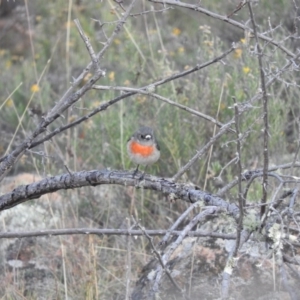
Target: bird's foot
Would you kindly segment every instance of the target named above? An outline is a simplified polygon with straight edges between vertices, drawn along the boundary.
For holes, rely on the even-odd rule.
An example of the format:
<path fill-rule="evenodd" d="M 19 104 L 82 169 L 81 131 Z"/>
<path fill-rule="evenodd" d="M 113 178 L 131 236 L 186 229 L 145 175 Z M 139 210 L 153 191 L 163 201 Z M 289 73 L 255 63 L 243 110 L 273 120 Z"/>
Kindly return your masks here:
<path fill-rule="evenodd" d="M 141 181 L 144 179 L 145 173 L 146 172 L 142 173 L 140 177 L 139 178 L 140 182 Z"/>
<path fill-rule="evenodd" d="M 138 171 L 138 170 L 136 170 L 134 171 L 132 176 L 133 176 L 134 179 L 136 175 L 137 175 Z"/>

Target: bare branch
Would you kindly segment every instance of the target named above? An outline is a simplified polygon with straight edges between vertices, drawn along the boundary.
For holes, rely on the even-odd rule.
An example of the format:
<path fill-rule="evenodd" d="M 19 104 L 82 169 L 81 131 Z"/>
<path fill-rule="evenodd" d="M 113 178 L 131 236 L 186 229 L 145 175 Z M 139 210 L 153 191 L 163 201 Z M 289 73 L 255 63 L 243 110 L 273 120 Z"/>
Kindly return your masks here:
<path fill-rule="evenodd" d="M 183 221 L 191 211 L 200 206 L 201 206 L 201 202 L 195 202 L 195 203 L 186 209 L 184 213 L 182 213 L 180 217 L 176 220 L 168 230 L 164 237 L 160 243 L 161 246 L 163 246 L 167 244 L 167 242 L 171 235 L 171 232 L 178 228 L 178 227 Z"/>
<path fill-rule="evenodd" d="M 223 21 L 236 27 L 244 31 L 252 33 L 255 32 L 251 28 L 228 17 L 217 14 L 197 5 L 195 5 L 174 0 L 148 0 L 149 2 L 173 5 L 176 6 L 185 8 L 202 13 L 215 19 L 217 19 Z M 263 40 L 272 44 L 280 49 L 293 58 L 296 58 L 296 55 L 292 52 L 283 46 L 278 42 L 274 41 L 273 39 L 266 36 L 262 34 L 257 34 L 257 37 Z"/>
<path fill-rule="evenodd" d="M 170 257 L 175 250 L 182 242 L 185 237 L 196 224 L 200 222 L 205 220 L 209 215 L 215 214 L 221 211 L 221 208 L 211 207 L 201 212 L 192 219 L 187 226 L 183 229 L 181 233 L 178 237 L 170 246 L 164 255 L 163 254 L 162 260 L 165 265 L 168 261 Z M 155 278 L 151 288 L 150 289 L 149 294 L 149 298 L 152 300 L 159 291 L 159 287 L 162 276 L 164 271 L 162 267 L 159 265 L 156 270 L 155 273 L 156 273 L 154 278 Z"/>
<path fill-rule="evenodd" d="M 241 234 L 243 226 L 244 206 L 246 205 L 245 200 L 243 197 L 242 188 L 242 173 L 241 152 L 240 130 L 239 125 L 239 116 L 238 105 L 236 101 L 235 97 L 233 97 L 234 102 L 235 114 L 235 124 L 236 136 L 237 152 L 238 160 L 237 158 L 238 174 L 238 198 L 240 213 L 237 228 L 237 238 L 235 248 L 233 255 L 234 256 L 236 256 L 240 245 L 240 242 Z"/>
<path fill-rule="evenodd" d="M 206 152 L 222 135 L 228 131 L 230 127 L 234 124 L 234 119 L 223 126 L 219 132 L 212 138 L 210 140 L 206 145 L 199 150 L 197 152 L 189 161 L 186 165 L 185 165 L 174 175 L 172 179 L 175 181 L 177 181 L 193 164 L 206 153 Z"/>
<path fill-rule="evenodd" d="M 160 10 L 155 10 L 153 7 L 152 9 L 147 11 L 143 11 L 139 13 L 134 14 L 130 14 L 131 17 L 135 17 L 144 15 L 152 13 L 157 13 L 164 12 L 170 9 L 174 9 L 171 7 L 168 7 L 164 8 Z"/>
<path fill-rule="evenodd" d="M 227 17 L 230 18 L 240 10 L 246 5 L 246 1 L 244 0 L 242 0 L 236 7 Z"/>
<path fill-rule="evenodd" d="M 92 46 L 89 41 L 88 37 L 86 36 L 78 19 L 75 19 L 74 21 L 75 25 L 76 25 L 81 37 L 84 42 L 86 46 L 88 51 L 91 58 L 92 64 L 93 62 L 94 69 L 98 69 L 101 70 L 99 63 L 99 61 L 94 51 Z"/>
<path fill-rule="evenodd" d="M 215 141 L 223 135 L 234 123 L 234 117 L 233 119 L 222 127 L 218 134 L 213 137 L 203 148 L 194 155 L 190 161 L 177 172 L 173 177 L 174 180 L 177 180 L 204 154 Z M 259 92 L 248 101 L 240 106 L 239 112 L 239 116 L 240 115 L 251 109 L 253 103 L 259 100 L 263 97 L 263 93 Z M 276 73 L 265 85 L 265 87 L 268 87 L 275 82 L 276 78 L 277 80 L 281 74 L 287 70 L 293 64 L 293 60 L 290 60 L 289 62 L 285 64 L 285 66 Z M 226 187 L 221 190 L 218 194 L 220 194 L 224 192 L 229 186 L 228 184 Z M 236 180 L 229 184 L 233 186 L 237 184 L 238 180 L 237 178 Z M 295 59 L 298 59 L 300 57 L 300 53 L 295 56 Z"/>
<path fill-rule="evenodd" d="M 223 127 L 225 125 L 220 122 L 216 120 L 212 117 L 195 110 L 184 105 L 175 102 L 169 99 L 154 93 L 150 91 L 138 89 L 123 87 L 118 87 L 94 85 L 92 89 L 101 90 L 117 90 L 127 92 L 134 92 L 138 94 L 142 94 L 151 96 L 164 102 L 179 108 L 190 113 L 190 114 L 195 115 L 211 122 L 219 127 Z M 234 130 L 230 129 L 229 130 L 229 131 L 234 132 Z"/>
<path fill-rule="evenodd" d="M 10 171 L 12 167 L 20 158 L 24 153 L 30 146 L 35 138 L 45 131 L 49 124 L 50 124 L 60 116 L 62 112 L 63 112 L 73 104 L 79 100 L 92 86 L 100 77 L 104 75 L 103 71 L 97 68 L 93 77 L 81 88 L 73 94 L 62 98 L 52 109 L 42 121 L 39 125 L 37 129 L 20 145 L 13 151 L 3 159 L 0 165 L 0 181 L 2 181 L 5 175 Z M 102 50 L 98 53 L 97 58 L 100 59 L 104 54 L 106 50 L 110 45 L 115 37 L 121 29 L 125 21 L 129 16 L 131 10 L 136 0 L 133 0 L 127 11 L 116 26 L 116 27 L 110 38 L 105 45 Z"/>
<path fill-rule="evenodd" d="M 220 61 L 234 50 L 233 46 L 219 56 L 216 57 L 211 60 L 206 62 L 202 64 L 198 64 L 194 67 L 189 69 L 182 72 L 177 73 L 163 79 L 157 81 L 148 85 L 135 90 L 135 91 L 128 92 L 100 105 L 100 106 L 95 109 L 90 113 L 78 119 L 73 122 L 66 125 L 60 127 L 56 129 L 37 141 L 32 142 L 27 149 L 30 149 L 44 142 L 50 140 L 54 136 L 61 132 L 62 132 L 79 124 L 82 122 L 87 120 L 99 112 L 106 110 L 110 106 L 120 101 L 121 100 L 134 95 L 138 93 L 142 93 L 144 91 L 149 91 L 156 88 L 156 87 L 172 81 L 198 71 L 219 61 Z M 5 156 L 0 158 L 0 162 L 6 159 L 9 156 Z M 212 117 L 206 116 L 210 118 Z"/>
<path fill-rule="evenodd" d="M 94 170 L 90 171 L 73 172 L 72 175 L 68 174 L 58 175 L 60 176 L 49 177 L 34 183 L 17 187 L 11 192 L 4 195 L 0 196 L 0 210 L 8 209 L 14 206 L 32 199 L 38 198 L 45 194 L 54 192 L 63 189 L 72 189 L 87 186 L 95 186 L 103 184 L 115 184 L 127 186 L 134 186 L 137 188 L 143 188 L 162 192 L 164 194 L 173 195 L 175 199 L 181 199 L 190 203 L 194 203 L 201 200 L 207 206 L 216 206 L 224 208 L 231 215 L 237 219 L 239 213 L 239 209 L 235 204 L 229 203 L 220 198 L 216 197 L 209 193 L 204 192 L 187 184 L 177 184 L 170 180 L 149 175 L 145 175 L 144 180 L 140 181 L 132 177 L 132 172 L 126 171 L 101 170 L 103 171 Z"/>
<path fill-rule="evenodd" d="M 254 170 L 250 171 L 247 171 L 242 174 L 242 180 L 245 181 L 252 180 L 263 175 L 263 169 L 261 168 L 259 169 Z M 300 167 L 300 162 L 291 162 L 293 163 L 289 163 L 281 165 L 271 167 L 268 169 L 269 175 L 270 176 L 274 176 L 275 178 L 275 173 L 270 173 L 270 172 L 283 169 L 289 169 L 295 167 Z M 235 179 L 224 187 L 218 191 L 217 195 L 219 196 L 223 196 L 226 192 L 238 184 L 238 179 Z M 245 196 L 244 194 L 244 198 L 246 198 Z"/>
<path fill-rule="evenodd" d="M 131 274 L 131 270 L 132 266 L 131 261 L 132 249 L 131 245 L 132 243 L 132 239 L 130 235 L 127 235 L 126 240 L 127 247 L 126 260 L 126 269 L 127 267 L 126 276 L 126 289 L 125 300 L 129 300 L 130 298 L 130 290 Z M 127 223 L 127 230 L 130 231 L 135 225 L 134 226 L 130 226 L 130 219 L 128 218 L 126 219 Z"/>
<path fill-rule="evenodd" d="M 126 229 L 106 229 L 84 228 L 69 228 L 65 229 L 46 229 L 35 231 L 28 231 L 6 232 L 0 232 L 0 238 L 21 238 L 43 236 L 48 236 L 75 235 L 87 235 L 91 234 L 98 235 L 110 235 L 139 236 L 143 236 L 144 232 L 140 230 Z M 192 237 L 206 237 L 226 239 L 236 239 L 236 235 L 232 234 L 227 234 L 212 232 L 208 232 L 197 230 L 188 232 L 187 236 Z M 150 236 L 163 236 L 166 234 L 173 236 L 179 236 L 181 233 L 181 231 L 157 230 L 146 230 L 146 233 Z"/>
<path fill-rule="evenodd" d="M 99 67 L 99 62 L 103 57 L 108 48 L 110 47 L 113 41 L 124 25 L 126 20 L 130 15 L 130 13 L 134 6 L 136 0 L 132 0 L 132 1 L 128 8 L 121 19 L 117 23 L 113 32 L 104 45 L 101 51 L 96 56 L 92 53 L 95 51 L 93 51 L 88 39 L 83 36 L 83 39 L 85 43 L 90 55 L 92 58 L 91 66 Z M 46 118 L 54 115 L 61 114 L 65 109 L 69 107 L 76 102 L 79 98 L 72 102 L 68 101 L 63 97 L 52 109 L 48 114 Z M 89 79 L 88 83 L 83 86 L 83 88 L 90 82 L 93 84 L 103 76 L 105 75 L 105 72 L 100 69 L 96 69 L 95 74 L 91 79 Z M 89 86 L 89 90 L 90 88 L 92 86 Z M 70 98 L 72 97 L 67 97 Z"/>
<path fill-rule="evenodd" d="M 167 276 L 175 288 L 183 295 L 184 295 L 184 291 L 182 290 L 178 284 L 174 279 L 165 264 L 160 253 L 159 252 L 156 248 L 153 242 L 153 238 L 149 235 L 147 233 L 145 229 L 137 222 L 136 223 L 137 225 L 144 234 L 145 236 L 148 240 L 151 246 L 152 250 L 162 269 L 167 275 Z"/>
<path fill-rule="evenodd" d="M 256 41 L 257 52 L 257 56 L 259 64 L 260 76 L 262 93 L 263 97 L 262 96 L 263 102 L 263 116 L 264 126 L 263 133 L 264 131 L 263 154 L 263 170 L 262 191 L 263 195 L 261 201 L 263 204 L 267 202 L 268 175 L 269 157 L 269 132 L 268 109 L 268 98 L 266 89 L 265 78 L 263 67 L 262 56 L 263 54 L 259 43 L 257 30 L 251 3 L 249 0 L 247 0 L 251 20 L 255 39 Z M 263 216 L 265 212 L 265 206 L 261 206 L 261 216 Z"/>

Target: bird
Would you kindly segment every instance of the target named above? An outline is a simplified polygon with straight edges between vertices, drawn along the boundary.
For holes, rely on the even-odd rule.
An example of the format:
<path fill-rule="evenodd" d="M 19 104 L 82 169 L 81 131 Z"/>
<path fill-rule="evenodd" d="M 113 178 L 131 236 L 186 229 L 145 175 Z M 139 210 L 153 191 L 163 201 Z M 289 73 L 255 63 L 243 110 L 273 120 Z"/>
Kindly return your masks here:
<path fill-rule="evenodd" d="M 146 126 L 142 126 L 128 139 L 127 144 L 127 150 L 130 160 L 136 164 L 138 164 L 133 174 L 133 178 L 137 174 L 140 165 L 146 165 L 145 170 L 140 179 L 144 177 L 147 166 L 153 164 L 159 160 L 160 156 L 160 148 L 155 138 L 153 129 Z"/>

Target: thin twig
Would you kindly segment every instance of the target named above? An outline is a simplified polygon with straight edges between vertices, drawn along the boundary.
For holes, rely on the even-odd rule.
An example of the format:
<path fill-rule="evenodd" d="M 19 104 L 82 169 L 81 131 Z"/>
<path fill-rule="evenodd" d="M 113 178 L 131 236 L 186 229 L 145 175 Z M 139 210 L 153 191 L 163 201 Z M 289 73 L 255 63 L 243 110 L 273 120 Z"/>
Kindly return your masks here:
<path fill-rule="evenodd" d="M 95 85 L 94 84 L 93 89 L 100 90 L 114 90 L 128 92 L 134 92 L 138 94 L 142 94 L 146 95 L 151 96 L 164 102 L 179 108 L 190 113 L 190 114 L 195 115 L 211 122 L 219 127 L 223 127 L 225 125 L 212 117 L 208 115 L 202 113 L 179 103 L 177 103 L 171 100 L 148 90 L 137 89 L 118 86 L 112 87 L 114 86 L 105 86 Z M 234 130 L 230 129 L 229 130 L 229 131 L 234 132 Z"/>
<path fill-rule="evenodd" d="M 237 236 L 235 248 L 233 255 L 234 257 L 237 255 L 240 244 L 241 233 L 242 231 L 243 226 L 244 206 L 246 205 L 245 200 L 243 197 L 242 188 L 242 173 L 241 152 L 241 143 L 240 139 L 241 133 L 240 135 L 239 120 L 239 116 L 238 105 L 236 101 L 235 97 L 233 97 L 235 113 L 235 124 L 236 136 L 237 154 L 238 158 L 237 163 L 238 171 L 237 169 L 238 175 L 238 196 L 239 208 L 240 212 L 239 217 L 237 228 Z"/>
<path fill-rule="evenodd" d="M 173 9 L 172 7 L 167 7 L 160 10 L 158 10 L 152 9 L 147 11 L 143 11 L 139 13 L 134 14 L 130 14 L 131 17 L 135 17 L 144 15 L 152 13 L 157 13 L 164 12 L 168 10 Z"/>
<path fill-rule="evenodd" d="M 254 36 L 256 41 L 257 52 L 257 56 L 259 65 L 261 85 L 262 92 L 263 98 L 262 96 L 263 102 L 263 119 L 264 123 L 263 136 L 264 137 L 263 142 L 263 170 L 262 191 L 263 195 L 261 201 L 263 204 L 267 202 L 268 174 L 267 175 L 269 163 L 269 132 L 268 109 L 268 98 L 266 89 L 265 78 L 262 59 L 263 54 L 259 43 L 257 30 L 251 3 L 249 0 L 247 0 L 248 8 L 249 8 L 250 16 L 252 24 Z M 261 216 L 263 216 L 265 212 L 265 206 L 261 206 Z"/>
<path fill-rule="evenodd" d="M 181 168 L 172 178 L 175 182 L 176 181 L 193 165 L 198 159 L 202 157 L 211 146 L 212 145 L 221 137 L 227 132 L 234 123 L 234 119 L 223 126 L 219 132 L 212 138 L 210 140 L 206 145 L 196 152 L 196 154 L 190 159 L 188 163 Z"/>
<path fill-rule="evenodd" d="M 276 189 L 269 206 L 265 205 L 267 203 L 261 203 L 265 208 L 265 212 L 263 216 L 261 218 L 260 233 L 264 227 L 265 227 L 268 219 L 269 213 L 269 211 L 274 209 L 278 207 L 281 202 L 282 202 L 284 198 L 282 197 L 278 197 L 280 198 L 276 200 L 277 195 L 282 188 L 283 187 L 283 183 L 282 181 Z M 271 227 L 269 226 L 267 225 L 267 227 Z"/>
<path fill-rule="evenodd" d="M 42 138 L 38 140 L 33 142 L 29 145 L 28 149 L 35 147 L 40 144 L 51 139 L 54 136 L 87 120 L 99 112 L 106 110 L 110 106 L 122 100 L 138 93 L 136 91 L 132 91 L 119 96 L 104 103 L 95 109 L 90 113 L 78 119 L 73 122 L 66 125 L 60 127 L 51 132 Z M 194 72 L 196 72 L 221 60 L 233 51 L 236 48 L 231 47 L 219 56 L 216 57 L 202 64 L 198 64 L 194 67 L 159 80 L 148 85 L 135 90 L 142 91 L 140 90 L 150 91 L 158 86 L 162 85 L 166 83 L 188 75 Z M 0 162 L 8 158 L 5 156 L 0 158 Z"/>
<path fill-rule="evenodd" d="M 250 188 L 250 187 L 252 184 L 255 178 L 259 177 L 257 176 L 252 176 L 249 181 L 248 181 L 246 186 L 244 190 L 243 196 L 242 196 L 245 200 L 246 202 L 248 192 Z M 244 178 L 246 177 L 242 177 L 242 181 Z"/>
<path fill-rule="evenodd" d="M 59 118 L 62 113 L 80 99 L 91 87 L 100 77 L 104 75 L 103 71 L 99 69 L 95 71 L 95 75 L 82 87 L 78 91 L 73 94 L 66 93 L 58 102 L 48 113 L 43 119 L 42 121 L 32 134 L 21 144 L 13 151 L 2 160 L 0 164 L 0 181 L 2 181 L 5 176 L 12 168 L 17 161 L 22 157 L 24 153 L 31 145 L 34 139 L 42 133 L 46 131 L 47 127 L 58 118 Z M 115 37 L 121 29 L 125 21 L 129 16 L 130 12 L 133 7 L 136 0 L 133 0 L 128 9 L 118 24 L 117 24 L 115 29 L 110 38 L 105 45 L 102 50 L 98 53 L 97 58 L 100 59 L 104 54 L 106 50 L 110 45 Z"/>
<path fill-rule="evenodd" d="M 166 245 L 168 240 L 170 237 L 172 232 L 178 228 L 178 227 L 184 220 L 191 211 L 200 206 L 201 206 L 201 203 L 199 202 L 195 202 L 195 203 L 187 208 L 184 213 L 183 212 L 180 216 L 172 225 L 167 231 L 167 232 L 163 238 L 160 242 L 159 245 L 162 246 Z"/>
<path fill-rule="evenodd" d="M 230 166 L 231 164 L 236 163 L 239 158 L 236 156 L 227 163 L 225 163 L 227 164 L 223 166 L 218 175 L 213 178 L 216 180 L 224 181 L 222 180 L 222 176 L 223 172 L 227 169 L 226 168 Z"/>
<path fill-rule="evenodd" d="M 300 150 L 300 121 L 298 117 L 297 121 L 298 137 L 298 141 L 297 139 L 298 144 L 297 148 L 294 154 L 293 164 L 295 164 L 297 160 L 298 155 Z M 293 165 L 291 169 L 291 174 L 293 174 Z"/>
<path fill-rule="evenodd" d="M 234 123 L 234 119 L 233 119 L 229 122 L 220 130 L 219 135 L 214 136 L 214 139 L 209 142 L 200 152 L 199 150 L 190 161 L 178 171 L 178 173 L 173 176 L 173 179 L 176 180 L 182 176 L 193 164 L 198 159 L 206 152 L 206 146 L 210 147 L 210 143 L 214 143 L 216 139 L 220 137 L 224 134 L 227 129 L 223 131 L 224 127 L 228 127 L 228 128 Z M 261 92 L 259 92 L 248 101 L 240 106 L 239 115 L 240 115 L 252 108 L 252 104 L 256 101 L 260 100 L 263 96 Z M 278 79 L 280 75 L 288 69 L 293 63 L 292 59 L 270 79 L 265 85 L 267 87 L 274 83 L 276 79 Z M 227 191 L 227 187 L 234 186 L 238 183 L 238 179 L 236 179 L 221 190 L 220 190 L 218 194 L 224 194 L 224 191 Z M 295 57 L 294 59 L 298 59 L 300 57 L 300 53 L 298 53 Z"/>
<path fill-rule="evenodd" d="M 82 235 L 87 235 L 91 234 L 96 235 L 112 235 L 135 236 L 141 236 L 145 234 L 141 230 L 125 229 L 106 229 L 84 228 L 68 228 L 66 229 L 46 229 L 35 231 L 27 231 L 5 232 L 0 232 L 0 238 L 21 238 L 30 237 L 45 236 L 52 237 L 50 236 L 71 235 Z M 190 237 L 206 237 L 226 239 L 232 240 L 236 239 L 236 235 L 232 234 L 226 234 L 214 232 L 209 232 L 197 230 L 198 231 L 190 231 L 187 235 Z M 181 233 L 181 231 L 157 230 L 145 230 L 149 236 L 163 236 L 167 234 L 173 236 L 179 236 Z"/>
<path fill-rule="evenodd" d="M 246 1 L 244 0 L 242 0 L 236 7 L 227 17 L 230 18 L 237 12 L 243 8 L 246 4 Z"/>
<path fill-rule="evenodd" d="M 258 169 L 250 171 L 247 171 L 242 174 L 242 179 L 243 181 L 248 180 L 252 180 L 255 178 L 262 176 L 263 172 L 263 169 L 261 168 Z M 270 172 L 279 170 L 284 169 L 288 169 L 294 167 L 300 167 L 300 162 L 295 162 L 297 163 L 291 162 L 293 163 L 289 163 L 280 165 L 273 166 L 268 169 L 269 175 L 271 174 L 273 176 L 276 174 L 274 173 L 270 173 Z M 236 179 L 231 182 L 218 191 L 217 195 L 219 196 L 223 196 L 226 192 L 238 184 L 238 179 Z"/>
<path fill-rule="evenodd" d="M 95 53 L 91 44 L 90 43 L 88 38 L 84 32 L 82 27 L 78 19 L 75 19 L 74 22 L 79 32 L 81 37 L 85 44 L 89 54 L 91 58 L 92 64 L 93 62 L 94 69 L 99 69 L 101 70 L 99 63 L 99 61 Z"/>
<path fill-rule="evenodd" d="M 127 249 L 126 254 L 126 289 L 125 300 L 129 300 L 130 298 L 130 292 L 131 274 L 131 266 L 132 268 L 131 259 L 132 251 L 131 247 L 132 239 L 131 235 L 127 235 L 126 240 Z M 128 218 L 126 219 L 127 223 L 127 231 L 133 230 L 132 229 L 133 226 L 130 225 L 130 218 Z"/>
<path fill-rule="evenodd" d="M 221 209 L 216 207 L 211 207 L 201 212 L 192 219 L 186 227 L 182 230 L 181 234 L 170 246 L 166 252 L 162 257 L 162 262 L 166 265 L 169 260 L 170 257 L 175 250 L 182 242 L 185 237 L 192 228 L 198 223 L 203 221 L 209 216 L 213 214 L 215 214 L 221 211 Z M 155 278 L 149 292 L 149 298 L 152 299 L 156 296 L 159 291 L 159 287 L 162 277 L 164 271 L 160 265 L 156 270 Z"/>
<path fill-rule="evenodd" d="M 177 283 L 172 276 L 170 271 L 169 270 L 166 266 L 163 260 L 161 255 L 157 249 L 156 248 L 153 242 L 153 238 L 149 235 L 148 235 L 146 230 L 136 221 L 135 221 L 137 226 L 138 226 L 148 240 L 150 244 L 152 250 L 162 269 L 166 274 L 169 279 L 177 291 L 179 291 L 183 296 L 184 292 Z"/>
<path fill-rule="evenodd" d="M 107 50 L 111 45 L 116 36 L 118 35 L 124 25 L 126 20 L 130 15 L 130 13 L 134 6 L 137 0 L 132 0 L 132 1 L 128 8 L 121 18 L 117 23 L 113 32 L 96 56 L 93 54 L 94 52 L 90 43 L 83 33 L 84 32 L 80 33 L 92 59 L 91 66 L 86 67 L 91 71 L 92 67 L 96 67 L 95 74 L 88 82 L 93 84 L 103 76 L 105 76 L 105 71 L 101 70 L 98 63 L 102 58 Z M 71 101 L 66 101 L 64 96 L 50 111 L 47 116 L 48 118 L 54 115 L 60 114 L 65 110 L 64 106 L 67 104 L 72 104 L 78 100 L 78 99 L 72 103 L 68 103 Z M 72 85 L 77 84 L 77 81 Z M 69 107 L 70 105 L 66 106 Z"/>
<path fill-rule="evenodd" d="M 244 32 L 248 32 L 253 33 L 253 29 L 243 24 L 225 16 L 220 15 L 216 13 L 210 11 L 196 4 L 196 5 L 174 0 L 148 0 L 149 2 L 158 3 L 165 5 L 167 4 L 185 8 L 201 13 L 213 18 L 213 19 L 217 19 L 232 25 L 244 31 Z M 288 49 L 281 45 L 281 42 L 277 42 L 275 41 L 271 38 L 262 34 L 258 34 L 257 36 L 261 39 L 272 44 L 283 51 L 291 57 L 295 59 L 296 55 Z"/>

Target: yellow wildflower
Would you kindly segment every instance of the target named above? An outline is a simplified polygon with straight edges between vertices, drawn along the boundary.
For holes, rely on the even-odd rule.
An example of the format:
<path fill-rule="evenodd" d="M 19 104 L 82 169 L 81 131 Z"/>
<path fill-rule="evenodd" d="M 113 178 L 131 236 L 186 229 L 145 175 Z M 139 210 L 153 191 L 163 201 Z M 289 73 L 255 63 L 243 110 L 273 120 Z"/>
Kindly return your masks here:
<path fill-rule="evenodd" d="M 240 48 L 238 48 L 234 50 L 234 54 L 233 55 L 235 59 L 239 59 L 242 55 L 242 49 Z"/>
<path fill-rule="evenodd" d="M 243 71 L 246 75 L 247 74 L 252 70 L 248 67 L 243 67 Z"/>
<path fill-rule="evenodd" d="M 38 15 L 35 17 L 36 21 L 36 22 L 40 22 L 42 20 L 42 16 L 40 15 Z"/>
<path fill-rule="evenodd" d="M 178 49 L 178 53 L 182 54 L 183 53 L 185 52 L 185 48 L 183 47 L 179 47 Z"/>
<path fill-rule="evenodd" d="M 31 87 L 31 92 L 34 93 L 38 92 L 39 90 L 39 86 L 37 84 L 33 84 Z"/>
<path fill-rule="evenodd" d="M 11 60 L 7 60 L 5 63 L 5 65 L 6 69 L 10 69 L 10 68 L 12 65 L 12 61 Z"/>
<path fill-rule="evenodd" d="M 7 100 L 5 106 L 8 107 L 12 107 L 13 105 L 13 101 L 11 98 Z"/>
<path fill-rule="evenodd" d="M 227 108 L 226 104 L 225 103 L 221 103 L 220 106 L 220 110 L 223 110 Z"/>
<path fill-rule="evenodd" d="M 124 81 L 124 85 L 126 86 L 130 86 L 131 84 L 131 83 L 128 79 Z"/>
<path fill-rule="evenodd" d="M 176 27 L 172 29 L 172 33 L 173 35 L 178 36 L 181 34 L 181 30 L 178 28 Z"/>
<path fill-rule="evenodd" d="M 108 76 L 108 78 L 111 80 L 109 81 L 114 81 L 115 79 L 115 72 L 110 72 Z"/>

